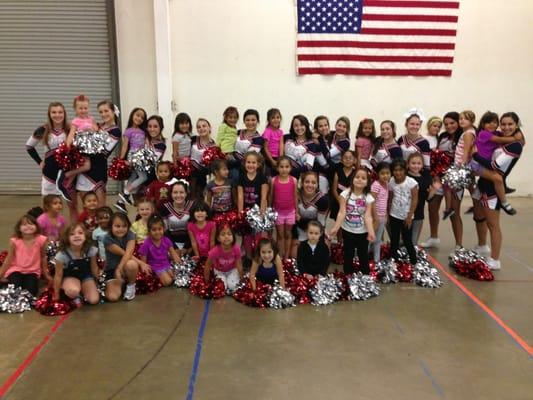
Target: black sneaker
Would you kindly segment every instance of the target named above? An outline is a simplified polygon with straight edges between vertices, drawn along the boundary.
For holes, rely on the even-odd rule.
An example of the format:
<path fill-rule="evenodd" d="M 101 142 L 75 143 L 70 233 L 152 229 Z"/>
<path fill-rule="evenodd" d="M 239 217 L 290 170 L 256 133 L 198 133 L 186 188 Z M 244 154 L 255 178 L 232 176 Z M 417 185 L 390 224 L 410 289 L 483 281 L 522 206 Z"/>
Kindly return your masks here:
<path fill-rule="evenodd" d="M 121 202 L 122 201 L 118 201 L 112 206 L 121 212 L 127 214 L 127 209 L 125 203 Z"/>
<path fill-rule="evenodd" d="M 517 213 L 516 209 L 514 209 L 510 203 L 504 203 L 500 205 L 504 212 L 505 212 L 509 215 L 514 215 Z"/>
<path fill-rule="evenodd" d="M 473 214 L 474 212 L 474 208 L 475 207 L 471 206 L 465 211 L 465 214 Z"/>
<path fill-rule="evenodd" d="M 118 196 L 122 199 L 124 203 L 126 203 L 130 205 L 133 205 L 132 199 L 130 194 L 125 194 L 124 192 L 120 192 Z"/>
<path fill-rule="evenodd" d="M 59 170 L 56 180 L 56 187 L 60 194 L 62 198 L 68 202 L 72 202 L 72 198 L 70 194 L 69 188 L 64 185 L 65 179 L 65 174 L 63 170 Z"/>
<path fill-rule="evenodd" d="M 505 194 L 510 194 L 516 192 L 516 189 L 507 187 L 505 187 Z"/>
<path fill-rule="evenodd" d="M 454 215 L 455 213 L 456 212 L 452 209 L 446 209 L 448 210 L 444 210 L 442 219 L 445 220 L 450 217 Z"/>

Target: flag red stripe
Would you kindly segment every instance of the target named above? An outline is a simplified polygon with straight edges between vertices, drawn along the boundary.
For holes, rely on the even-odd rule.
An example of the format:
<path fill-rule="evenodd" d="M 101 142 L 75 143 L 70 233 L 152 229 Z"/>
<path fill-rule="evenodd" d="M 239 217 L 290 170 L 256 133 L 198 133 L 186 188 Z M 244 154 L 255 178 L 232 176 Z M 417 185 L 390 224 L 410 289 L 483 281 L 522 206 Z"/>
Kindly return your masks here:
<path fill-rule="evenodd" d="M 363 13 L 363 20 L 382 21 L 402 21 L 425 22 L 448 22 L 455 23 L 459 20 L 457 16 L 439 15 L 421 15 L 383 14 L 369 14 Z"/>
<path fill-rule="evenodd" d="M 386 28 L 362 28 L 361 31 L 362 34 L 390 35 L 407 35 L 430 36 L 456 36 L 456 30 L 442 29 L 408 29 Z"/>
<path fill-rule="evenodd" d="M 390 49 L 430 49 L 451 50 L 455 49 L 455 43 L 438 43 L 414 42 L 410 43 L 398 42 L 372 42 L 350 41 L 317 40 L 300 40 L 297 44 L 298 47 L 339 47 L 346 48 L 350 47 L 357 48 L 367 48 Z"/>
<path fill-rule="evenodd" d="M 299 61 L 352 61 L 375 62 L 411 62 L 434 63 L 453 63 L 453 57 L 437 56 L 393 56 L 365 55 L 334 54 L 301 54 L 297 56 Z"/>
<path fill-rule="evenodd" d="M 459 2 L 428 1 L 415 1 L 385 0 L 363 0 L 363 7 L 404 7 L 427 8 L 444 8 L 459 9 Z"/>
<path fill-rule="evenodd" d="M 414 69 L 374 69 L 352 68 L 343 68 L 339 67 L 327 68 L 309 68 L 305 67 L 298 69 L 299 74 L 303 75 L 314 74 L 330 75 L 337 74 L 379 75 L 400 76 L 451 76 L 452 72 L 451 70 L 440 70 L 422 69 L 418 70 Z"/>

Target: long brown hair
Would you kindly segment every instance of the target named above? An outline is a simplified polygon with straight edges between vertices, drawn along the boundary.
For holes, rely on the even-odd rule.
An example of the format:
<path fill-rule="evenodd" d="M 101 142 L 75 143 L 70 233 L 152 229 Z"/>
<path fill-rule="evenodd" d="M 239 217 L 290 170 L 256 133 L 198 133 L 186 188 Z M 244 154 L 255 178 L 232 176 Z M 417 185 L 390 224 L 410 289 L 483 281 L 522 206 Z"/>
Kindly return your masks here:
<path fill-rule="evenodd" d="M 66 110 L 64 106 L 61 102 L 51 102 L 48 106 L 47 117 L 47 121 L 44 126 L 45 129 L 44 134 L 42 139 L 44 146 L 48 147 L 48 142 L 49 136 L 52 130 L 54 125 L 51 116 L 51 109 L 54 107 L 60 107 L 63 109 L 64 117 L 62 128 L 67 135 L 70 128 L 67 119 L 67 114 Z"/>
<path fill-rule="evenodd" d="M 67 251 L 71 246 L 69 239 L 71 234 L 76 228 L 81 227 L 84 233 L 85 238 L 85 242 L 84 242 L 81 250 L 82 254 L 86 254 L 92 245 L 92 240 L 86 229 L 82 223 L 73 223 L 66 227 L 60 238 L 59 247 L 59 251 Z"/>

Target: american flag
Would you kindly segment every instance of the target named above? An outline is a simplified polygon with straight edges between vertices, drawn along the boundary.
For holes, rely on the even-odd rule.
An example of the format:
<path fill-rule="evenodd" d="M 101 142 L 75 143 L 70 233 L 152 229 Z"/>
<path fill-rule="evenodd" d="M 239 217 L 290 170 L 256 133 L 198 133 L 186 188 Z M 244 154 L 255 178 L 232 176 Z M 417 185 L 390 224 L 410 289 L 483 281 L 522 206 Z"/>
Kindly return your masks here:
<path fill-rule="evenodd" d="M 426 1 L 419 0 L 297 0 L 298 33 L 297 38 L 297 74 L 395 75 L 428 76 L 451 76 L 452 72 L 459 7 L 459 1 L 445 0 Z"/>

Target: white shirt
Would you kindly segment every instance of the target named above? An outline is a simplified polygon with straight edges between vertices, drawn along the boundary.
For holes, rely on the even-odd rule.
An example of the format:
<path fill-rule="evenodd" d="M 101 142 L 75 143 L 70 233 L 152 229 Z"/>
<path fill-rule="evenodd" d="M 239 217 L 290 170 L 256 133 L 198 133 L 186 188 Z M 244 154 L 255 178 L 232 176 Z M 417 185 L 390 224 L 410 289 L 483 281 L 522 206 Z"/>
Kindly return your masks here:
<path fill-rule="evenodd" d="M 352 192 L 350 196 L 350 189 L 346 189 L 340 194 L 346 201 L 346 214 L 341 226 L 342 229 L 355 234 L 367 233 L 367 229 L 364 218 L 367 208 L 375 201 L 371 193 L 364 195 L 365 194 L 357 195 Z"/>
<path fill-rule="evenodd" d="M 407 176 L 405 180 L 401 184 L 396 183 L 393 176 L 389 182 L 389 189 L 392 193 L 393 198 L 392 199 L 391 208 L 389 214 L 393 217 L 401 220 L 405 220 L 411 206 L 412 197 L 411 192 L 412 189 L 418 186 L 418 183 L 411 177 Z"/>

